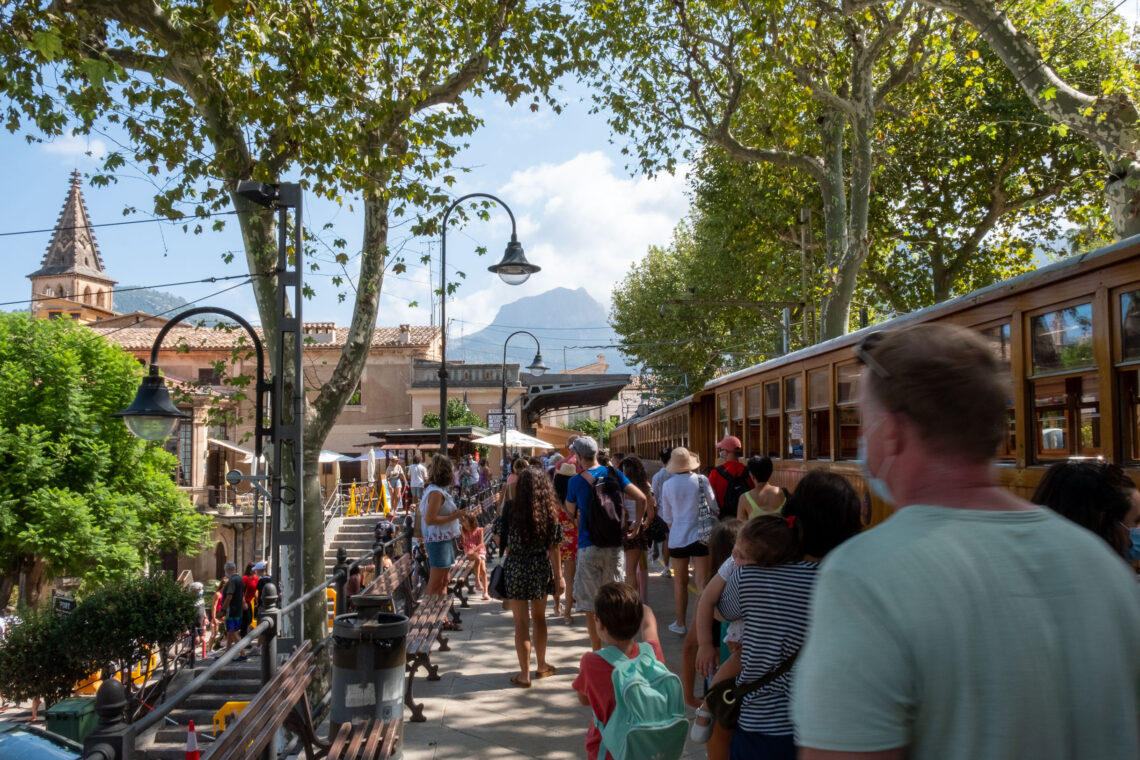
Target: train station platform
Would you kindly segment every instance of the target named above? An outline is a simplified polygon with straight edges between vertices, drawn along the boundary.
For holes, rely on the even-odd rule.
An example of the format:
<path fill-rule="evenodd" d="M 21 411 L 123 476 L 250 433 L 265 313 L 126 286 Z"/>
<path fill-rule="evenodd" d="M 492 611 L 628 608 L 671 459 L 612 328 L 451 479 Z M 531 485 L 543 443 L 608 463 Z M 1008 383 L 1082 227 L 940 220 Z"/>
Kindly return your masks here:
<path fill-rule="evenodd" d="M 585 757 L 585 736 L 592 716 L 588 707 L 580 705 L 572 686 L 581 656 L 590 649 L 584 613 L 575 614 L 572 625 L 553 617 L 552 607 L 548 606 L 549 642 L 547 660 L 557 668 L 556 676 L 532 681 L 531 689 L 514 688 L 508 680 L 519 671 L 513 637 L 513 618 L 500 601 L 482 601 L 473 596 L 471 609 L 462 611 L 463 631 L 450 634 L 451 652 L 433 652 L 433 662 L 440 666 L 441 681 L 429 682 L 417 675 L 416 698 L 425 702 L 426 723 L 405 722 L 404 760 L 448 760 L 459 757 L 492 758 L 541 758 L 545 760 L 569 760 Z M 667 665 L 675 672 L 680 673 L 682 638 L 666 629 L 673 617 L 672 580 L 654 575 L 650 581 L 649 602 L 657 616 Z M 705 758 L 704 746 L 687 742 L 684 759 Z M 691 597 L 689 616 L 694 614 L 695 598 Z"/>

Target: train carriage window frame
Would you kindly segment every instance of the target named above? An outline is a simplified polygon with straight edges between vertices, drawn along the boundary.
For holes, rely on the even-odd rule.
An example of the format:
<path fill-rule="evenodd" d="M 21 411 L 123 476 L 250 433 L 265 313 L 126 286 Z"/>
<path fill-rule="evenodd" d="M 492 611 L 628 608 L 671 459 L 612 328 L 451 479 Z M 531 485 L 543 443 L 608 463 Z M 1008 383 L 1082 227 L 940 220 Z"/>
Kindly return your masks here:
<path fill-rule="evenodd" d="M 832 461 L 831 394 L 832 383 L 831 364 L 823 367 L 812 369 L 807 372 L 807 396 L 808 408 L 807 421 L 810 426 L 808 441 L 808 459 Z"/>
<path fill-rule="evenodd" d="M 1113 289 L 1111 296 L 1113 314 L 1113 341 L 1114 369 L 1118 403 L 1118 425 L 1120 444 L 1117 449 L 1123 461 L 1133 464 L 1140 462 L 1140 281 Z"/>
<path fill-rule="evenodd" d="M 729 393 L 725 392 L 716 395 L 717 412 L 718 440 L 729 433 L 730 425 L 730 416 L 729 412 L 730 406 Z"/>
<path fill-rule="evenodd" d="M 1104 451 L 1099 375 L 1094 352 L 1093 295 L 1090 294 L 1028 312 L 1023 316 L 1027 339 L 1024 349 L 1029 371 L 1027 387 L 1032 461 L 1036 464 L 1048 464 L 1075 456 L 1101 456 Z M 1056 339 L 1059 332 L 1064 333 L 1062 342 Z"/>
<path fill-rule="evenodd" d="M 782 450 L 785 457 L 789 459 L 804 459 L 805 450 L 804 389 L 804 377 L 802 373 L 782 377 L 784 408 L 784 439 Z"/>
<path fill-rule="evenodd" d="M 745 390 L 745 408 L 746 420 L 745 425 L 747 437 L 742 439 L 745 449 L 746 457 L 763 454 L 764 448 L 764 424 L 763 385 L 758 383 L 748 386 Z"/>
<path fill-rule="evenodd" d="M 1012 342 L 1012 325 L 1009 319 L 977 325 L 973 328 L 983 337 L 995 351 L 995 356 L 1004 375 L 1007 385 L 1007 424 L 1004 429 L 1004 434 L 997 453 L 998 460 L 1004 462 L 1014 461 L 1016 457 L 1016 418 L 1014 402 L 1015 384 L 1012 372 L 1012 357 L 1014 349 Z"/>
<path fill-rule="evenodd" d="M 763 388 L 764 440 L 764 447 L 761 453 L 772 459 L 782 459 L 783 451 L 781 431 L 782 407 L 782 379 L 776 378 L 767 380 L 762 383 Z"/>
<path fill-rule="evenodd" d="M 837 461 L 852 461 L 858 459 L 858 442 L 861 426 L 858 399 L 858 387 L 864 367 L 858 361 L 852 361 L 835 365 L 836 431 L 838 439 L 835 452 Z"/>
<path fill-rule="evenodd" d="M 744 444 L 746 436 L 746 432 L 745 421 L 746 417 L 745 410 L 745 397 L 743 388 L 738 388 L 731 391 L 729 395 L 730 399 L 730 424 L 731 434 L 736 437 Z"/>

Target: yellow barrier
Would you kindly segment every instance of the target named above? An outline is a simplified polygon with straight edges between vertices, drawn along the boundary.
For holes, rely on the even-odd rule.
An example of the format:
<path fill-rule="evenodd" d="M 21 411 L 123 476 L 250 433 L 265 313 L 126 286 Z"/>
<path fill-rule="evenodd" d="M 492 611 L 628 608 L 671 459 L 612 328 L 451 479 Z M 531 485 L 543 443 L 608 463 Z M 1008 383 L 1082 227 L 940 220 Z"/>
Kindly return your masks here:
<path fill-rule="evenodd" d="M 233 701 L 224 703 L 221 709 L 214 714 L 213 719 L 213 734 L 216 738 L 220 726 L 220 730 L 224 731 L 226 727 L 226 718 L 230 716 L 235 716 L 241 713 L 248 705 L 249 701 Z"/>
<path fill-rule="evenodd" d="M 328 625 L 331 629 L 334 625 L 336 605 L 336 589 L 330 587 L 326 589 L 326 600 L 331 601 L 332 603 L 332 612 L 328 614 Z"/>

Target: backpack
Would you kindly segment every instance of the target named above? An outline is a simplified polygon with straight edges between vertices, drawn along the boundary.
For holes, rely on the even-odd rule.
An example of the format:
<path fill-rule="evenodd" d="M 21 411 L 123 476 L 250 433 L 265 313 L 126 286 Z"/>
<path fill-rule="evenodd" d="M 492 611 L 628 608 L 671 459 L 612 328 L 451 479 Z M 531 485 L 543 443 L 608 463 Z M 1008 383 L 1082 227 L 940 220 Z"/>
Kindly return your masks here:
<path fill-rule="evenodd" d="M 387 543 L 396 537 L 397 533 L 397 527 L 394 522 L 388 519 L 381 519 L 374 525 L 374 539 L 376 543 Z"/>
<path fill-rule="evenodd" d="M 606 647 L 596 653 L 614 667 L 612 675 L 616 706 L 610 718 L 604 725 L 594 717 L 601 734 L 598 756 L 604 759 L 606 751 L 616 760 L 676 760 L 681 757 L 689 729 L 680 678 L 657 660 L 650 644 L 640 643 L 638 657 L 628 658 L 615 646 Z"/>
<path fill-rule="evenodd" d="M 748 476 L 746 472 L 739 477 L 731 475 L 723 464 L 714 469 L 727 483 L 725 493 L 724 504 L 720 505 L 720 518 L 725 519 L 737 517 L 739 500 L 743 495 L 751 490 L 748 484 Z"/>
<path fill-rule="evenodd" d="M 586 469 L 580 474 L 590 488 L 588 514 L 588 533 L 591 544 L 603 548 L 618 547 L 622 545 L 622 520 L 624 513 L 619 479 L 615 471 L 607 465 L 606 474 L 596 478 Z"/>

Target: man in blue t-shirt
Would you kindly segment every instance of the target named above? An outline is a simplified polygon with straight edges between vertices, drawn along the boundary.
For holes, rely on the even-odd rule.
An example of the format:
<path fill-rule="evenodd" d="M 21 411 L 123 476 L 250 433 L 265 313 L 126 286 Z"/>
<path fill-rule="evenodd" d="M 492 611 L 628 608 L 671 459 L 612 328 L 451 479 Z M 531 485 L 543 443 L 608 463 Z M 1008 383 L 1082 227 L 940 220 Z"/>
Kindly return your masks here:
<path fill-rule="evenodd" d="M 592 485 L 579 473 L 568 482 L 565 509 L 570 518 L 579 520 L 578 554 L 574 580 L 574 597 L 579 608 L 586 612 L 588 630 L 592 648 L 597 651 L 602 645 L 596 629 L 593 605 L 597 590 L 608 582 L 623 582 L 622 547 L 599 547 L 594 545 L 590 537 L 588 516 Z M 572 442 L 571 448 L 583 470 L 589 472 L 593 478 L 616 475 L 624 495 L 635 502 L 637 516 L 634 525 L 638 524 L 645 513 L 646 497 L 623 473 L 598 464 L 598 444 L 591 436 L 580 436 Z M 628 531 L 634 526 L 622 526 Z"/>

